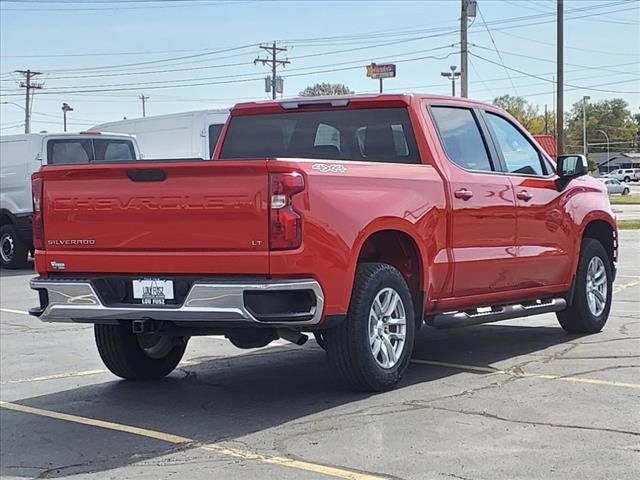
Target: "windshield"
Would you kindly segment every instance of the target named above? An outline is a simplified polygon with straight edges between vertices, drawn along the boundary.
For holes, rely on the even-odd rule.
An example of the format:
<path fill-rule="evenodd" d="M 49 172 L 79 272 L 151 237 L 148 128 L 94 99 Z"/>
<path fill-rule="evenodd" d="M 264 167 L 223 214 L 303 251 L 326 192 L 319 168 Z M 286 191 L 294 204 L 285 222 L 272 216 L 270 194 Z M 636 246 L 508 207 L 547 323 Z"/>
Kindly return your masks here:
<path fill-rule="evenodd" d="M 376 109 L 364 109 L 297 112 L 233 117 L 225 136 L 220 159 L 283 158 L 334 159 L 348 161 L 363 161 L 401 163 L 420 163 L 417 147 L 408 114 L 405 108 L 380 108 Z"/>

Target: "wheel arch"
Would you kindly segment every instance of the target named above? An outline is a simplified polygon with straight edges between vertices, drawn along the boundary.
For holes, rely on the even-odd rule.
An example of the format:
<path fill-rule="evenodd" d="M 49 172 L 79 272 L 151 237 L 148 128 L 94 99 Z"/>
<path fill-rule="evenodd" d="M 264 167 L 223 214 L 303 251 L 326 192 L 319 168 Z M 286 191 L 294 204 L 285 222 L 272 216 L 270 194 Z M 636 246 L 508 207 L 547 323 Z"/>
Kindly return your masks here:
<path fill-rule="evenodd" d="M 411 292 L 416 316 L 416 326 L 421 325 L 424 313 L 425 277 L 424 252 L 421 251 L 420 243 L 417 239 L 417 235 L 404 225 L 397 223 L 393 225 L 386 225 L 370 229 L 361 235 L 357 246 L 354 250 L 354 264 L 353 268 L 354 274 L 358 264 L 364 262 L 380 262 L 392 265 L 402 274 Z"/>
<path fill-rule="evenodd" d="M 5 209 L 0 209 L 0 226 L 2 226 L 16 223 L 15 217 L 9 210 Z"/>
<path fill-rule="evenodd" d="M 592 217 L 584 222 L 580 239 L 591 238 L 599 241 L 603 246 L 612 264 L 617 263 L 618 243 L 617 227 L 608 218 Z"/>

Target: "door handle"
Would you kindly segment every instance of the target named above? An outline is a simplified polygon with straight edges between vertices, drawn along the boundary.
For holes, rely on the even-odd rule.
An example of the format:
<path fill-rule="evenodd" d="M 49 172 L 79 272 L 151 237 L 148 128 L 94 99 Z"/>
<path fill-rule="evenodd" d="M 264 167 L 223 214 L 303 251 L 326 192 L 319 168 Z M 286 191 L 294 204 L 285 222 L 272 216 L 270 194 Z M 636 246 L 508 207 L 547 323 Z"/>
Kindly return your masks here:
<path fill-rule="evenodd" d="M 166 175 L 163 169 L 140 169 L 138 170 L 127 170 L 126 173 L 129 179 L 135 182 L 160 182 L 166 180 Z"/>
<path fill-rule="evenodd" d="M 533 197 L 533 195 L 528 192 L 529 191 L 523 190 L 519 192 L 516 195 L 519 200 L 528 201 L 530 201 Z"/>
<path fill-rule="evenodd" d="M 464 188 L 461 189 L 454 192 L 454 196 L 459 199 L 466 201 L 473 197 L 473 192 Z"/>

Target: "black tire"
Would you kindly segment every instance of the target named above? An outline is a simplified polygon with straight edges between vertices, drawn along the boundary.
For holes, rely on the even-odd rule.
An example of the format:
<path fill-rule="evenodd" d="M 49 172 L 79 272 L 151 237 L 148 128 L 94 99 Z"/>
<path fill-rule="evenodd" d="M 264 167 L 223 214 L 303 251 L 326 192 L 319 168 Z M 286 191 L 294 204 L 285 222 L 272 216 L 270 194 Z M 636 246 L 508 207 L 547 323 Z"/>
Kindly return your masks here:
<path fill-rule="evenodd" d="M 595 239 L 585 238 L 582 242 L 579 262 L 576 275 L 573 299 L 572 303 L 566 310 L 556 313 L 559 322 L 563 329 L 570 333 L 579 334 L 592 334 L 601 331 L 608 319 L 612 300 L 612 278 L 611 261 L 601 243 Z M 607 289 L 603 311 L 597 316 L 590 309 L 587 296 L 587 271 L 590 263 L 594 257 L 599 257 L 602 261 L 606 274 L 606 285 Z"/>
<path fill-rule="evenodd" d="M 401 378 L 409 363 L 413 349 L 415 332 L 415 312 L 410 291 L 403 277 L 397 269 L 390 265 L 382 263 L 363 263 L 358 266 L 347 318 L 339 326 L 323 331 L 324 340 L 330 365 L 343 381 L 356 390 L 371 392 L 384 391 L 393 388 Z M 377 295 L 385 288 L 391 288 L 397 292 L 403 304 L 406 321 L 404 346 L 395 364 L 389 368 L 383 368 L 374 357 L 369 336 L 369 322 L 370 310 Z"/>
<path fill-rule="evenodd" d="M 624 181 L 625 183 L 629 183 L 630 182 L 630 178 L 631 177 L 628 176 L 624 177 Z"/>
<path fill-rule="evenodd" d="M 167 347 L 167 354 L 150 356 L 141 345 L 141 340 L 148 337 L 142 337 L 132 332 L 131 325 L 105 325 L 95 324 L 94 330 L 97 347 L 101 358 L 106 367 L 115 375 L 125 379 L 134 380 L 144 380 L 159 379 L 171 373 L 182 359 L 187 343 L 187 339 L 183 337 L 162 337 L 164 342 L 171 342 Z"/>
<path fill-rule="evenodd" d="M 9 269 L 17 269 L 26 268 L 28 265 L 28 258 L 29 246 L 22 242 L 16 233 L 15 227 L 10 224 L 0 226 L 0 242 L 1 256 L 0 254 L 1 267 Z"/>
<path fill-rule="evenodd" d="M 630 192 L 629 188 L 625 188 L 622 193 L 623 196 L 629 195 L 630 193 Z"/>
<path fill-rule="evenodd" d="M 325 335 L 324 331 L 314 331 L 313 334 L 315 338 L 316 342 L 322 349 L 326 351 L 326 344 Z"/>

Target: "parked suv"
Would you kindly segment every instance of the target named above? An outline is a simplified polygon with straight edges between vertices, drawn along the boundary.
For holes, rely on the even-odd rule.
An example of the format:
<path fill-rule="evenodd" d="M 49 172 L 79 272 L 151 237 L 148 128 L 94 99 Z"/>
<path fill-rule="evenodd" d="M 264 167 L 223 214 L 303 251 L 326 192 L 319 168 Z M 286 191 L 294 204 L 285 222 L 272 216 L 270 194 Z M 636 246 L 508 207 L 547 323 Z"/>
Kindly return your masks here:
<path fill-rule="evenodd" d="M 559 156 L 557 165 L 510 115 L 497 107 L 465 99 L 423 95 L 369 95 L 243 103 L 233 108 L 211 161 L 163 161 L 45 166 L 33 176 L 35 265 L 39 274 L 30 284 L 39 293 L 40 305 L 30 311 L 44 321 L 93 323 L 99 354 L 112 373 L 127 379 L 160 378 L 176 368 L 192 335 L 224 335 L 239 348 L 261 347 L 280 337 L 301 345 L 310 331 L 326 351 L 332 370 L 354 388 L 376 392 L 394 387 L 409 364 L 416 332 L 425 323 L 433 328 L 449 328 L 555 311 L 561 327 L 570 333 L 590 334 L 602 330 L 610 312 L 617 254 L 617 228 L 603 183 L 588 176 L 585 156 Z"/>
<path fill-rule="evenodd" d="M 640 168 L 630 168 L 628 169 L 619 169 L 612 172 L 606 175 L 608 179 L 609 178 L 615 179 L 622 182 L 628 183 L 632 181 L 640 181 Z"/>

